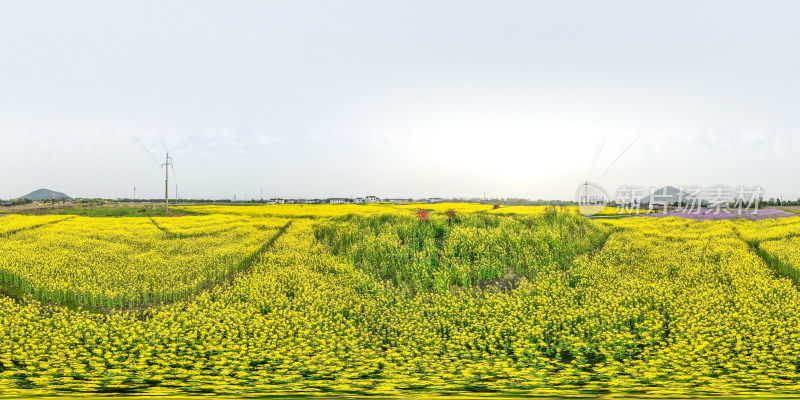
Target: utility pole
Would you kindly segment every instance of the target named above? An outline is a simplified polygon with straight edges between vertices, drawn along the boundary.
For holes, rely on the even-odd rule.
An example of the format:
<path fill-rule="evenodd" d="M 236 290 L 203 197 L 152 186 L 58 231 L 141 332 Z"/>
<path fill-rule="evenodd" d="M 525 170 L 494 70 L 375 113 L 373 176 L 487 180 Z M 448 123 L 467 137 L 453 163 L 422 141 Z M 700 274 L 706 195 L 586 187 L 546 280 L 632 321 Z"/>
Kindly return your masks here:
<path fill-rule="evenodd" d="M 133 200 L 135 203 L 136 197 L 136 188 L 134 185 L 133 190 Z"/>
<path fill-rule="evenodd" d="M 169 169 L 172 164 L 171 159 L 168 152 L 166 154 L 166 160 L 165 164 L 162 164 L 162 166 L 166 166 L 165 171 L 166 172 L 165 179 L 165 213 L 168 213 L 169 202 L 168 201 L 168 173 Z"/>

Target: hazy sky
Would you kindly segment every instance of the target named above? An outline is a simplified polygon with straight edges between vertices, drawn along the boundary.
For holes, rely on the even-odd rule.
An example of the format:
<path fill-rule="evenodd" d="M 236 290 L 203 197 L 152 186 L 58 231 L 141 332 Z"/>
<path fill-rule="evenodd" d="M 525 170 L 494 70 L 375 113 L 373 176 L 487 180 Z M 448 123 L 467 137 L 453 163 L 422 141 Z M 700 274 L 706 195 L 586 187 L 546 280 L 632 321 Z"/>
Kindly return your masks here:
<path fill-rule="evenodd" d="M 800 164 L 800 2 L 484 1 L 192 1 L 0 2 L 0 198 L 16 197 L 42 187 L 85 197 L 127 197 L 137 188 L 137 197 L 163 197 L 163 171 L 133 137 L 137 137 L 159 161 L 165 155 L 159 137 L 163 137 L 172 153 L 181 198 L 257 198 L 262 187 L 265 197 L 426 196 L 474 196 L 573 199 L 577 185 L 587 177 L 598 143 L 608 137 L 591 179 L 596 181 L 626 146 L 638 139 L 598 183 L 610 189 L 623 185 L 762 185 L 769 196 L 800 197 L 797 174 Z"/>

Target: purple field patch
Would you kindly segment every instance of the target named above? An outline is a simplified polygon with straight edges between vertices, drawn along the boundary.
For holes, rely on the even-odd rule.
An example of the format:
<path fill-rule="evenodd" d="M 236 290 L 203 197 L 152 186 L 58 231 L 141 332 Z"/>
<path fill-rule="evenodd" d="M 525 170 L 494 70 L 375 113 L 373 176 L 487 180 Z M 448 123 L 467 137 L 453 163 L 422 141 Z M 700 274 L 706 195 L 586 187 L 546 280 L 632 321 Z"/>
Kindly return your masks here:
<path fill-rule="evenodd" d="M 674 217 L 698 220 L 722 220 L 739 219 L 758 220 L 774 218 L 779 218 L 797 216 L 794 214 L 788 213 L 781 210 L 774 209 L 752 210 L 743 210 L 740 212 L 736 210 L 723 211 L 715 212 L 715 210 L 702 209 L 689 212 L 656 212 L 642 216 L 661 218 Z"/>

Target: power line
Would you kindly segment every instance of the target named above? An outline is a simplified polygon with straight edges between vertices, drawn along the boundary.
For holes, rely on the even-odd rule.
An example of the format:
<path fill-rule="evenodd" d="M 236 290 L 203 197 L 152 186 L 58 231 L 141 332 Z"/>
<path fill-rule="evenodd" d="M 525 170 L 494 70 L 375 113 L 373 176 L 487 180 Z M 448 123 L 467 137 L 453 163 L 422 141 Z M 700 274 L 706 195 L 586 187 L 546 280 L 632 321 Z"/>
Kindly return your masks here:
<path fill-rule="evenodd" d="M 588 182 L 591 175 L 601 152 L 603 146 L 608 136 L 606 134 L 606 136 L 598 146 L 596 150 L 596 152 L 588 174 L 587 175 L 586 182 Z"/>
<path fill-rule="evenodd" d="M 169 150 L 162 136 L 159 136 L 159 138 L 166 153 L 169 153 Z"/>
<path fill-rule="evenodd" d="M 177 201 L 179 197 L 178 194 L 178 184 L 176 176 L 174 169 L 174 164 L 171 164 L 171 167 L 173 175 L 173 179 L 175 182 L 175 188 L 176 192 L 175 197 L 176 201 Z"/>
<path fill-rule="evenodd" d="M 639 135 L 629 144 L 609 166 L 603 173 L 598 180 L 598 183 L 605 175 L 621 157 L 641 136 L 642 135 Z"/>
<path fill-rule="evenodd" d="M 178 196 L 178 185 L 174 169 L 174 165 L 172 161 L 172 157 L 169 156 L 169 149 L 163 137 L 159 136 L 159 138 L 166 154 L 165 159 L 165 163 L 160 163 L 156 158 L 142 143 L 135 135 L 131 135 L 157 164 L 162 168 L 166 166 L 165 171 L 165 212 L 168 213 L 169 207 L 169 171 L 172 170 L 173 174 L 173 179 L 175 182 L 176 200 Z M 134 198 L 135 196 L 135 187 L 134 189 Z"/>
<path fill-rule="evenodd" d="M 140 145 L 155 162 L 160 165 L 160 163 L 156 158 L 142 143 L 136 136 L 132 135 L 130 136 L 135 139 Z"/>
<path fill-rule="evenodd" d="M 171 163 L 170 165 L 172 170 L 173 176 L 173 180 L 174 180 L 176 185 L 178 184 L 176 176 L 174 169 L 174 164 Z"/>
<path fill-rule="evenodd" d="M 166 166 L 165 171 L 166 175 L 165 176 L 165 213 L 168 213 L 169 206 L 168 197 L 168 193 L 169 187 L 168 183 L 169 177 L 169 171 L 172 164 L 171 161 L 171 156 L 170 158 L 168 151 L 166 154 L 166 160 L 164 164 L 162 164 L 162 166 Z"/>

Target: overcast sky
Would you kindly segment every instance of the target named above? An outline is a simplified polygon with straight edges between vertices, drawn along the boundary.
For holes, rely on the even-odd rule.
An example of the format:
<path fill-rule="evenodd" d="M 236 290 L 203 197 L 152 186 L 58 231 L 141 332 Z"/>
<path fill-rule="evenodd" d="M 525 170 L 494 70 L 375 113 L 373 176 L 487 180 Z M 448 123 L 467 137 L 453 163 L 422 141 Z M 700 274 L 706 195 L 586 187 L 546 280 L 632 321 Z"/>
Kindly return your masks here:
<path fill-rule="evenodd" d="M 432 196 L 474 196 L 573 199 L 577 185 L 587 178 L 598 143 L 607 138 L 590 179 L 611 190 L 620 185 L 762 185 L 768 196 L 800 197 L 797 174 L 800 164 L 800 2 L 484 1 L 190 1 L 2 2 L 0 8 L 0 198 L 16 197 L 42 187 L 84 197 L 132 197 L 163 197 L 163 171 L 147 151 L 163 162 L 162 136 L 174 158 L 175 177 L 181 197 L 242 199 L 263 197 Z M 608 170 L 613 160 L 633 141 L 631 148 Z"/>

